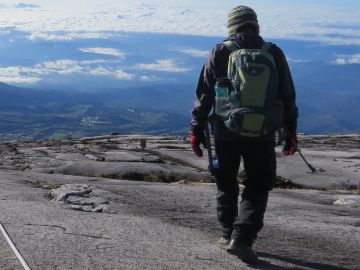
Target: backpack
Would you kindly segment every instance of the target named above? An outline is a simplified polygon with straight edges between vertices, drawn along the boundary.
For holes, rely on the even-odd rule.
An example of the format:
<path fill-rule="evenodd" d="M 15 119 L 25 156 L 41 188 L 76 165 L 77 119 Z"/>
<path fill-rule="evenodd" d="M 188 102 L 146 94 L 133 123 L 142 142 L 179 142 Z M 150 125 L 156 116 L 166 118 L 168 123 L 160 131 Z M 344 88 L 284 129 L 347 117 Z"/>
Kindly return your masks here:
<path fill-rule="evenodd" d="M 227 78 L 217 78 L 215 88 L 215 113 L 224 123 L 228 129 L 242 136 L 256 138 L 262 137 L 272 133 L 281 126 L 281 114 L 282 102 L 277 100 L 278 83 L 278 76 L 277 69 L 274 57 L 268 51 L 273 43 L 264 43 L 261 49 L 249 49 L 241 48 L 235 41 L 225 41 L 224 44 L 231 52 L 229 57 Z"/>

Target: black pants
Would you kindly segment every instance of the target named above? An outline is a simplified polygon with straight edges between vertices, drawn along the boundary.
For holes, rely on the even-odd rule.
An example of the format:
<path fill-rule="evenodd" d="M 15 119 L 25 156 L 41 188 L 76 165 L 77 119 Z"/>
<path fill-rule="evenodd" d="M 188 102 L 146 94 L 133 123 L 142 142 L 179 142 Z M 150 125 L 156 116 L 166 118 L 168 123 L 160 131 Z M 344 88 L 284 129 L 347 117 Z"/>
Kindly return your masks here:
<path fill-rule="evenodd" d="M 266 209 L 269 191 L 272 189 L 276 174 L 276 158 L 273 142 L 243 142 L 219 140 L 215 140 L 215 149 L 219 163 L 219 168 L 215 174 L 217 189 L 217 215 L 225 238 L 230 238 L 248 245 L 252 245 L 263 225 L 264 214 Z M 244 183 L 245 187 L 243 191 L 239 209 L 238 208 L 239 185 L 237 179 L 241 158 L 243 159 L 246 178 Z"/>

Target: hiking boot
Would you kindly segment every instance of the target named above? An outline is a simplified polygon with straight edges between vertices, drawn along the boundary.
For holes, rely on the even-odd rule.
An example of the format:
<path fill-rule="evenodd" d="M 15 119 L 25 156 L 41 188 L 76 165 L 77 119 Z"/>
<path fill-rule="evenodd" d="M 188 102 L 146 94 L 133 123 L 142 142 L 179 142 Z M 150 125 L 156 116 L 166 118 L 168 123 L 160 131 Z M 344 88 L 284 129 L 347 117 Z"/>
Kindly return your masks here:
<path fill-rule="evenodd" d="M 252 249 L 251 245 L 248 245 L 231 240 L 230 244 L 227 250 L 227 252 L 233 255 L 235 255 L 243 261 L 247 263 L 256 263 L 258 260 L 258 258 L 256 254 Z"/>
<path fill-rule="evenodd" d="M 230 244 L 230 240 L 229 238 L 221 237 L 218 241 L 217 243 L 220 248 L 224 250 L 228 250 Z"/>

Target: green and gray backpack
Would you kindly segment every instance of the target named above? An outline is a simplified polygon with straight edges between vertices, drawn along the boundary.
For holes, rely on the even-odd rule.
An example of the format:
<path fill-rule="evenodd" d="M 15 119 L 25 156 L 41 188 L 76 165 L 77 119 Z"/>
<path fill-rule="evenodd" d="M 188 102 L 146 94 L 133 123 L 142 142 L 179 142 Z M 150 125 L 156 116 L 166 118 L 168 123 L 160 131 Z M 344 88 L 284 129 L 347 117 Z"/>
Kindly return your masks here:
<path fill-rule="evenodd" d="M 276 130 L 281 124 L 281 114 L 279 108 L 282 107 L 281 102 L 277 100 L 278 82 L 278 77 L 276 65 L 274 58 L 268 51 L 272 44 L 270 43 L 264 43 L 261 49 L 247 49 L 241 48 L 238 44 L 233 41 L 225 41 L 224 44 L 231 52 L 228 65 L 228 77 L 224 78 L 218 78 L 215 87 L 215 114 L 220 117 L 228 129 L 242 136 L 256 138 L 268 135 Z"/>

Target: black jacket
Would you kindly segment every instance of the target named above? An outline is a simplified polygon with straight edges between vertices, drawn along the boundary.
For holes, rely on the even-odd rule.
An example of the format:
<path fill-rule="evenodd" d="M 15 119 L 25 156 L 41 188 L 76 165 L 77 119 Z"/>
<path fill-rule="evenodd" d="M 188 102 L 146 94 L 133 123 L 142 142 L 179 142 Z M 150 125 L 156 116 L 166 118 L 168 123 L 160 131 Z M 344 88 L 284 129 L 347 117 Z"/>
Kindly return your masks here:
<path fill-rule="evenodd" d="M 216 79 L 222 77 L 227 77 L 228 61 L 230 52 L 222 42 L 213 49 L 203 67 L 201 72 L 196 91 L 196 98 L 192 114 L 192 120 L 191 124 L 193 129 L 203 129 L 206 121 L 215 103 L 215 87 Z M 270 47 L 269 51 L 274 57 L 277 67 L 279 79 L 278 99 L 282 101 L 284 106 L 284 124 L 290 133 L 296 133 L 298 112 L 295 100 L 296 97 L 294 85 L 287 61 L 282 50 L 274 44 Z M 235 40 L 243 48 L 260 49 L 265 41 L 258 35 L 246 33 L 238 33 L 231 36 L 225 40 Z M 221 120 L 215 117 L 215 138 L 229 140 L 240 140 L 240 136 L 230 131 L 226 128 Z"/>

